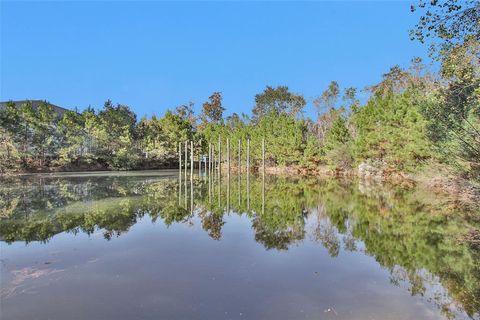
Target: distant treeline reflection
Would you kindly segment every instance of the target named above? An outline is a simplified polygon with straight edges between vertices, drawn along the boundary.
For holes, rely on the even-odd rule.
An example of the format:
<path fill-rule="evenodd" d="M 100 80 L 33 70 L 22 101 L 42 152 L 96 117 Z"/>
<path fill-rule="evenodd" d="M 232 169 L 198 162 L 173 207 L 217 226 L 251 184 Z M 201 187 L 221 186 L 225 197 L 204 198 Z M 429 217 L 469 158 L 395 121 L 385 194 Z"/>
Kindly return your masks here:
<path fill-rule="evenodd" d="M 471 318 L 478 317 L 480 309 L 480 249 L 477 243 L 464 240 L 466 234 L 480 229 L 480 222 L 470 220 L 468 210 L 460 214 L 443 203 L 439 203 L 418 191 L 408 191 L 400 189 L 373 189 L 346 181 L 332 180 L 322 181 L 302 179 L 266 177 L 265 182 L 261 177 L 232 175 L 230 179 L 225 176 L 219 181 L 212 178 L 195 176 L 193 180 L 134 177 L 52 178 L 45 179 L 3 178 L 0 188 L 0 239 L 8 243 L 16 241 L 47 241 L 60 232 L 91 234 L 100 229 L 108 240 L 125 232 L 140 219 L 147 215 L 153 221 L 162 220 L 167 226 L 176 223 L 194 223 L 199 220 L 204 230 L 215 240 L 221 239 L 227 213 L 245 215 L 251 222 L 255 239 L 267 249 L 286 250 L 305 239 L 320 242 L 333 258 L 345 251 L 361 250 L 374 257 L 383 266 L 389 269 L 394 283 L 406 283 L 413 294 L 423 294 L 436 278 L 448 292 L 453 301 L 461 306 Z M 446 302 L 438 302 L 447 314 Z"/>

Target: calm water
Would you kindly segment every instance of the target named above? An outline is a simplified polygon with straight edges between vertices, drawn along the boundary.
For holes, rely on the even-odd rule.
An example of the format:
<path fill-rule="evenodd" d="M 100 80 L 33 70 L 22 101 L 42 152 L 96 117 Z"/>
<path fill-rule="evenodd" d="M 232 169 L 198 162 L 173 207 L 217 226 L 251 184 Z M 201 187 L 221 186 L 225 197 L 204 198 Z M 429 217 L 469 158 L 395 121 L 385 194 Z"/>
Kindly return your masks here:
<path fill-rule="evenodd" d="M 360 319 L 480 319 L 480 249 L 477 243 L 464 240 L 466 235 L 480 228 L 479 215 L 467 210 L 455 211 L 454 205 L 432 196 L 429 192 L 388 189 L 332 180 L 320 181 L 312 180 L 246 176 L 217 179 L 196 176 L 179 181 L 178 171 L 6 177 L 0 181 L 1 319 Z"/>

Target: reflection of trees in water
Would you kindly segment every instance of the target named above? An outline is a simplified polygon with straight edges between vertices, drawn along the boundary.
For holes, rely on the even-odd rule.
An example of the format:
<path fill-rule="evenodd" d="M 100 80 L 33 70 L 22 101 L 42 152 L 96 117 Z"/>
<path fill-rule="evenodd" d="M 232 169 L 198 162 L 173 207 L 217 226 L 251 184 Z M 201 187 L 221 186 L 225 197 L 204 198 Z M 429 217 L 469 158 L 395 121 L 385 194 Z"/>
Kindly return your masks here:
<path fill-rule="evenodd" d="M 280 228 L 276 228 L 274 224 L 272 225 L 258 217 L 255 217 L 252 224 L 253 228 L 255 231 L 255 240 L 263 245 L 267 249 L 287 250 L 291 244 L 304 239 L 305 232 L 303 226 L 299 224 L 294 225 Z"/>
<path fill-rule="evenodd" d="M 340 249 L 340 242 L 337 236 L 338 232 L 336 228 L 332 223 L 328 217 L 326 213 L 327 209 L 324 204 L 319 204 L 313 212 L 314 217 L 316 221 L 315 227 L 313 231 L 313 236 L 314 240 L 319 241 L 329 252 L 330 256 L 334 257 L 338 256 Z"/>
<path fill-rule="evenodd" d="M 391 271 L 392 283 L 399 285 L 408 284 L 406 288 L 416 295 L 424 295 L 432 299 L 447 316 L 456 313 L 456 308 L 463 308 L 472 318 L 480 309 L 480 254 L 478 248 L 460 240 L 465 233 L 480 229 L 477 222 L 471 222 L 461 213 L 448 211 L 448 207 L 437 200 L 435 204 L 413 192 L 393 190 L 372 196 L 360 192 L 349 184 L 331 180 L 322 182 L 281 178 L 265 181 L 265 200 L 262 199 L 262 182 L 252 176 L 248 195 L 245 182 L 233 180 L 228 191 L 235 201 L 228 201 L 227 187 L 214 188 L 220 192 L 208 193 L 208 183 L 197 179 L 192 182 L 194 198 L 194 211 L 189 200 L 191 195 L 190 184 L 184 189 L 179 189 L 177 180 L 146 181 L 142 179 L 115 178 L 103 179 L 95 178 L 80 180 L 58 179 L 41 183 L 24 181 L 18 184 L 5 184 L 0 187 L 0 207 L 10 218 L 0 220 L 0 237 L 8 242 L 23 240 L 28 241 L 37 240 L 46 241 L 61 231 L 91 233 L 101 229 L 107 240 L 128 231 L 142 216 L 148 216 L 154 221 L 161 219 L 167 226 L 176 223 L 192 223 L 193 211 L 197 212 L 203 228 L 213 239 L 220 239 L 225 221 L 226 204 L 230 203 L 232 211 L 250 218 L 256 241 L 268 249 L 287 250 L 290 246 L 303 240 L 308 233 L 309 238 L 322 244 L 334 258 L 343 250 L 356 251 L 359 241 L 365 253 L 374 257 L 379 264 Z"/>
<path fill-rule="evenodd" d="M 63 178 L 61 177 L 26 176 L 22 177 L 4 177 L 0 178 L 0 217 L 6 217 L 15 218 L 15 213 L 23 217 L 27 216 L 38 211 L 61 208 L 73 202 L 80 201 L 90 201 L 112 197 L 121 197 L 142 194 L 144 187 L 149 183 L 130 177 L 117 177 L 113 176 L 93 177 L 81 177 Z"/>
<path fill-rule="evenodd" d="M 436 305 L 439 310 L 444 314 L 447 319 L 454 319 L 462 316 L 463 311 L 463 306 L 455 301 L 449 293 L 443 286 L 439 286 L 440 279 L 424 269 L 414 270 L 409 270 L 397 265 L 390 269 L 391 278 L 390 279 L 393 284 L 406 288 L 412 295 L 421 295 L 430 302 Z"/>
<path fill-rule="evenodd" d="M 198 213 L 199 218 L 201 219 L 202 227 L 208 234 L 212 239 L 216 240 L 220 240 L 222 235 L 222 228 L 225 223 L 223 216 L 224 216 L 222 212 L 214 212 L 203 210 Z"/>

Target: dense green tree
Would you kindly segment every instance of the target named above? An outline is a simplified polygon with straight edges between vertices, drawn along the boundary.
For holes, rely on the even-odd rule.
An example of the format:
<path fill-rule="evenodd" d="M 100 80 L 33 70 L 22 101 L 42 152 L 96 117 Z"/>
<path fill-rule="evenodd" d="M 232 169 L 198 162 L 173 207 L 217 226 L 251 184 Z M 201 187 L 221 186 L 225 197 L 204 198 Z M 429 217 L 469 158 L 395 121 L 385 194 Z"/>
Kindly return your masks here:
<path fill-rule="evenodd" d="M 19 125 L 19 130 L 18 134 L 21 141 L 21 155 L 23 167 L 27 167 L 31 164 L 32 158 L 32 145 L 31 145 L 33 137 L 33 127 L 36 120 L 35 117 L 35 111 L 33 108 L 32 104 L 29 100 L 28 102 L 22 104 L 19 108 L 19 117 L 18 121 Z"/>
<path fill-rule="evenodd" d="M 257 122 L 271 112 L 275 112 L 279 114 L 286 113 L 291 116 L 296 116 L 301 113 L 306 103 L 304 96 L 290 92 L 288 86 L 279 86 L 275 88 L 268 86 L 262 93 L 255 95 L 255 105 L 252 110 L 253 118 L 254 122 Z"/>
<path fill-rule="evenodd" d="M 13 102 L 8 102 L 5 108 L 0 109 L 0 173 L 16 169 L 19 159 L 19 153 L 17 149 L 17 146 L 20 141 L 20 120 L 17 108 Z"/>
<path fill-rule="evenodd" d="M 306 125 L 304 120 L 299 120 L 286 113 L 278 111 L 274 109 L 269 112 L 260 119 L 255 125 L 250 128 L 252 143 L 251 151 L 254 159 L 261 159 L 261 141 L 265 137 L 266 145 L 266 158 L 269 164 L 273 165 L 278 164 L 283 165 L 297 164 L 301 161 L 306 140 Z"/>
<path fill-rule="evenodd" d="M 0 125 L 0 174 L 9 171 L 17 169 L 18 165 L 17 165 L 19 158 L 19 153 L 14 142 L 12 137 L 10 133 L 2 127 Z"/>
<path fill-rule="evenodd" d="M 352 145 L 352 138 L 347 127 L 347 121 L 344 116 L 339 114 L 333 122 L 331 127 L 326 136 L 325 148 L 325 156 L 327 164 L 331 167 L 343 170 L 350 169 L 353 162 Z"/>
<path fill-rule="evenodd" d="M 366 105 L 353 114 L 353 119 L 357 132 L 357 136 L 354 142 L 355 154 L 357 161 L 368 159 L 375 159 L 384 160 L 389 165 L 399 170 L 411 170 L 422 164 L 432 156 L 431 143 L 427 135 L 427 121 L 424 117 L 422 111 L 427 102 L 421 103 L 413 90 L 398 94 L 391 92 L 385 95 L 374 95 Z"/>
<path fill-rule="evenodd" d="M 160 120 L 160 124 L 165 135 L 165 139 L 163 142 L 163 146 L 168 157 L 172 158 L 176 158 L 178 147 L 178 143 L 183 142 L 194 139 L 195 135 L 194 127 L 191 122 L 187 119 L 183 118 L 177 114 L 171 112 L 167 112 Z"/>
<path fill-rule="evenodd" d="M 35 121 L 34 121 L 32 126 L 33 130 L 33 139 L 32 143 L 37 160 L 40 166 L 45 166 L 46 156 L 55 157 L 57 144 L 56 127 L 58 119 L 58 115 L 54 111 L 52 106 L 46 102 L 42 102 L 34 112 Z"/>
<path fill-rule="evenodd" d="M 441 72 L 443 78 L 446 82 L 444 86 L 440 87 L 435 103 L 431 103 L 425 111 L 426 115 L 430 120 L 429 127 L 429 133 L 434 142 L 438 143 L 438 152 L 447 153 L 447 157 L 469 163 L 475 171 L 480 171 L 480 53 L 480 44 L 476 41 L 469 41 L 468 43 L 451 49 L 448 55 L 443 57 Z"/>
<path fill-rule="evenodd" d="M 109 99 L 105 104 L 103 109 L 99 112 L 97 122 L 93 132 L 96 142 L 98 156 L 109 166 L 116 169 L 129 169 L 134 168 L 140 157 L 140 151 L 135 142 L 136 116 L 126 105 L 120 105 L 114 106 Z"/>
<path fill-rule="evenodd" d="M 70 163 L 75 161 L 84 156 L 86 142 L 85 121 L 82 115 L 74 111 L 66 111 L 59 122 L 57 129 L 60 139 L 59 143 L 60 147 L 58 151 L 59 163 Z"/>

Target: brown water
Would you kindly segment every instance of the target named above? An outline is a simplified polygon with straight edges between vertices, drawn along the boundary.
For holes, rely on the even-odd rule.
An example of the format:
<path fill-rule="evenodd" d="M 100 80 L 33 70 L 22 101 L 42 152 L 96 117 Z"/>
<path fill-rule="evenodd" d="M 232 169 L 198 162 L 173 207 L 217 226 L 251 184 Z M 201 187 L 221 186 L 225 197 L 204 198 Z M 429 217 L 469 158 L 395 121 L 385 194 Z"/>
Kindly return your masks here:
<path fill-rule="evenodd" d="M 360 319 L 480 319 L 480 249 L 476 243 L 464 240 L 467 234 L 480 229 L 479 218 L 474 211 L 452 209 L 451 204 L 420 190 L 409 191 L 331 180 L 323 181 L 266 177 L 265 181 L 261 178 L 232 175 L 221 180 L 199 176 L 179 182 L 178 173 L 173 171 L 152 172 L 43 175 L 3 178 L 0 185 L 1 319 Z"/>

